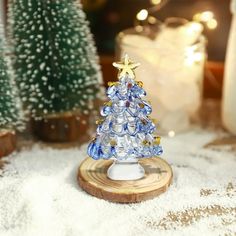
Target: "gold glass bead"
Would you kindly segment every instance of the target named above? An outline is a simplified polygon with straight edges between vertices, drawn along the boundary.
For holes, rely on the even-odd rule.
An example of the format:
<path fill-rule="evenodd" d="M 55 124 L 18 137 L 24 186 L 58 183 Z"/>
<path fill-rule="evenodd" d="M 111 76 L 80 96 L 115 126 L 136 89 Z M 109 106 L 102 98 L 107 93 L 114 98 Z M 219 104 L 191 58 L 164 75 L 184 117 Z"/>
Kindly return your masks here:
<path fill-rule="evenodd" d="M 151 117 L 151 121 L 155 124 L 157 124 L 158 123 L 156 119 L 152 118 Z"/>
<path fill-rule="evenodd" d="M 108 107 L 112 106 L 112 101 L 109 101 L 104 103 L 105 106 L 110 106 Z"/>
<path fill-rule="evenodd" d="M 142 142 L 144 146 L 149 146 L 150 144 L 150 142 L 146 140 L 145 140 Z"/>
<path fill-rule="evenodd" d="M 117 144 L 118 143 L 114 140 L 111 140 L 110 143 L 111 146 L 116 146 Z"/>
<path fill-rule="evenodd" d="M 93 137 L 92 140 L 93 143 L 96 139 L 96 137 Z"/>
<path fill-rule="evenodd" d="M 143 86 L 143 82 L 141 81 L 137 81 L 137 85 L 142 88 Z"/>
<path fill-rule="evenodd" d="M 155 137 L 154 138 L 154 144 L 159 145 L 161 140 L 161 137 L 157 136 Z"/>
<path fill-rule="evenodd" d="M 120 83 L 116 82 L 109 81 L 108 84 L 109 88 L 111 86 L 116 86 Z"/>
<path fill-rule="evenodd" d="M 142 124 L 145 125 L 147 124 L 147 121 L 145 119 L 141 119 Z"/>
<path fill-rule="evenodd" d="M 100 119 L 96 121 L 96 124 L 99 125 L 103 123 L 104 119 Z"/>
<path fill-rule="evenodd" d="M 144 104 L 143 103 L 139 103 L 139 107 L 142 108 L 144 108 Z"/>

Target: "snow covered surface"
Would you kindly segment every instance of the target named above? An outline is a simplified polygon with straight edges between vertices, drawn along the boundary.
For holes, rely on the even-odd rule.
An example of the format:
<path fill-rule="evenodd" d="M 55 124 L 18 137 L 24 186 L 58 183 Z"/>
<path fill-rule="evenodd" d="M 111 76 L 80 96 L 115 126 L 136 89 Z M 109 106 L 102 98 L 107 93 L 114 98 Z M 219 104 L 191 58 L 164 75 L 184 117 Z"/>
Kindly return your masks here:
<path fill-rule="evenodd" d="M 65 149 L 54 149 L 41 144 L 36 144 L 30 149 L 26 149 L 10 157 L 10 164 L 0 171 L 0 235 L 9 236 L 18 235 L 31 236 L 43 235 L 56 236 L 87 236 L 94 235 L 99 236 L 110 235 L 114 236 L 183 235 L 234 235 L 236 231 L 236 155 L 228 146 L 209 148 L 202 148 L 205 144 L 215 139 L 218 134 L 200 130 L 193 132 L 187 133 L 171 138 L 162 138 L 164 153 L 163 157 L 171 164 L 174 172 L 174 180 L 169 190 L 158 198 L 138 204 L 114 204 L 93 197 L 82 191 L 77 185 L 76 176 L 78 165 L 86 156 L 86 147 Z"/>

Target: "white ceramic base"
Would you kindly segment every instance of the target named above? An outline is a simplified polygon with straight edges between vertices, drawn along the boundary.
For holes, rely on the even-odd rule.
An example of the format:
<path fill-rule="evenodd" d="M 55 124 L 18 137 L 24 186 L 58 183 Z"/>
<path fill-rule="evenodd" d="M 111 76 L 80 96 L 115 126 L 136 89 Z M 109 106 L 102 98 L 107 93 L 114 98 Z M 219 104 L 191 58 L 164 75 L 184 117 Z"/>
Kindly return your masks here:
<path fill-rule="evenodd" d="M 145 174 L 145 170 L 144 169 L 138 162 L 139 161 L 134 161 L 130 162 L 126 161 L 114 161 L 112 165 L 108 168 L 107 174 L 108 178 L 112 179 L 113 180 L 135 180 L 143 178 Z"/>

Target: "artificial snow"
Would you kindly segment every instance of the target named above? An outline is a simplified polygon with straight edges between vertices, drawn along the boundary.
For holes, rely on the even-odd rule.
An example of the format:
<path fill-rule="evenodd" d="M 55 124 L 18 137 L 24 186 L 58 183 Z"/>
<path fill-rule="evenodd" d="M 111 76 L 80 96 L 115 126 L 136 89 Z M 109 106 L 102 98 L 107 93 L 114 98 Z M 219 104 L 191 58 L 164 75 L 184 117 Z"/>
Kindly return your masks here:
<path fill-rule="evenodd" d="M 236 154 L 227 147 L 204 148 L 204 145 L 219 137 L 216 133 L 199 130 L 194 132 L 185 133 L 172 138 L 162 138 L 164 153 L 163 157 L 171 164 L 174 174 L 173 183 L 167 192 L 152 200 L 136 204 L 115 204 L 93 197 L 82 191 L 77 184 L 76 177 L 78 166 L 86 156 L 86 145 L 80 148 L 59 149 L 51 148 L 39 143 L 29 149 L 25 149 L 6 159 L 11 163 L 6 165 L 4 170 L 0 170 L 0 219 L 0 235 L 9 236 L 17 236 L 21 235 L 28 236 L 47 235 L 54 236 L 75 236 L 108 235 L 117 236 L 192 235 L 234 235 L 236 231 L 236 193 L 235 189 L 236 181 Z"/>

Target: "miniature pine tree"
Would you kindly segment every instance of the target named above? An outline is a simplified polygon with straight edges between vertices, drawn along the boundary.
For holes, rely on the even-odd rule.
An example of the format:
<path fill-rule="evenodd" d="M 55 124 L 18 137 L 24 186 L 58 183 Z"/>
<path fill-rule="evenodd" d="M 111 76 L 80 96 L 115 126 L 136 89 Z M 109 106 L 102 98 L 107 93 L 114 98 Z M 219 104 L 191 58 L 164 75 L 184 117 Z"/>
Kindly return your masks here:
<path fill-rule="evenodd" d="M 20 91 L 20 95 L 25 107 L 35 119 L 39 119 L 50 114 L 58 114 L 79 109 L 81 111 L 88 114 L 88 109 L 92 109 L 94 99 L 99 96 L 101 88 L 101 75 L 93 40 L 89 30 L 85 15 L 78 1 L 72 0 L 10 0 L 9 7 L 9 26 L 10 36 L 12 39 L 14 59 L 14 65 L 17 77 L 17 83 Z"/>
<path fill-rule="evenodd" d="M 3 33 L 3 29 L 1 25 L 0 28 L 0 131 L 4 130 L 23 129 L 22 121 L 22 117 L 20 111 L 20 103 L 18 98 L 17 97 L 17 93 L 16 86 L 14 83 L 13 78 L 13 74 L 10 68 L 10 63 L 6 55 L 6 46 Z"/>
<path fill-rule="evenodd" d="M 118 75 L 119 81 L 114 83 L 110 82 L 109 87 L 107 91 L 107 95 L 110 100 L 101 108 L 101 115 L 105 118 L 98 121 L 97 135 L 88 147 L 88 155 L 96 160 L 101 159 L 114 159 L 119 163 L 125 162 L 126 164 L 136 162 L 140 158 L 159 156 L 162 152 L 162 149 L 160 145 L 160 137 L 153 134 L 156 128 L 152 120 L 149 116 L 152 111 L 151 105 L 146 101 L 141 98 L 147 94 L 142 87 L 142 82 L 138 81 L 137 83 L 135 80 L 134 70 L 139 64 L 132 63 L 126 54 L 124 62 L 112 64 L 120 70 L 119 77 Z M 108 176 L 113 179 L 126 179 L 126 176 L 119 176 L 120 173 L 115 174 L 115 176 L 111 176 L 115 173 L 108 174 Z M 139 173 L 138 178 L 142 177 L 143 173 Z M 138 167 L 138 171 L 140 171 L 140 167 Z"/>

